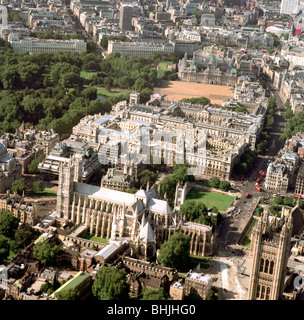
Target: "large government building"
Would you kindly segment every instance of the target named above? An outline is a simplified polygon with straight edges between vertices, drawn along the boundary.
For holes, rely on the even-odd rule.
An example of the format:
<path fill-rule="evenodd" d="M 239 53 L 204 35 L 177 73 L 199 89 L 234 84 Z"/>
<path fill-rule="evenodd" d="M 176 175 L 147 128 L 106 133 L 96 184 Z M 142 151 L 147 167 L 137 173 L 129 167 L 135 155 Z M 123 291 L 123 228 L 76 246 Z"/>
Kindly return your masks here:
<path fill-rule="evenodd" d="M 58 51 L 74 53 L 79 53 L 87 51 L 87 43 L 83 40 L 73 39 L 75 40 L 48 40 L 29 37 L 21 37 L 17 34 L 9 34 L 8 40 L 11 44 L 14 52 L 29 53 L 40 52 L 44 52 L 53 53 Z"/>

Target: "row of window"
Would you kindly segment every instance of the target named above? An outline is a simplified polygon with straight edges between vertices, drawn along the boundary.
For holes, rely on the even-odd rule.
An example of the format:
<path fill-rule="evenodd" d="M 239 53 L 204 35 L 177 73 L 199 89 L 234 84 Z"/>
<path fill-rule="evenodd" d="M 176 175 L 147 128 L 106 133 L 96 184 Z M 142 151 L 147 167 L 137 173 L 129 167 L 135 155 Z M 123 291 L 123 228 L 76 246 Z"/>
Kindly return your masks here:
<path fill-rule="evenodd" d="M 262 257 L 260 265 L 260 272 L 269 273 L 269 274 L 273 274 L 274 266 L 274 261 L 269 261 L 268 259 L 264 260 Z"/>
<path fill-rule="evenodd" d="M 256 294 L 256 298 L 262 300 L 269 300 L 270 298 L 270 287 L 267 287 L 258 285 L 257 288 Z"/>

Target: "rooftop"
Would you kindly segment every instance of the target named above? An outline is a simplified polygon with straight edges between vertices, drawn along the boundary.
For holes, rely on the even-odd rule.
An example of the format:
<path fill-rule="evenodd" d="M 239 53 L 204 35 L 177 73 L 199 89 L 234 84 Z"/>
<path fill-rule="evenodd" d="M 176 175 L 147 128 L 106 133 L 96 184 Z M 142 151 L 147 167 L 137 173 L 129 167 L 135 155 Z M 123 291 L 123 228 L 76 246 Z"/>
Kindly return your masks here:
<path fill-rule="evenodd" d="M 211 277 L 208 275 L 196 273 L 194 272 L 192 272 L 187 275 L 187 279 L 188 279 L 201 282 L 206 283 L 206 284 L 211 281 Z"/>
<path fill-rule="evenodd" d="M 61 291 L 65 290 L 74 289 L 78 287 L 81 283 L 90 277 L 90 275 L 89 273 L 80 271 L 80 272 L 71 279 L 64 284 L 54 292 L 51 296 L 51 297 L 55 297 L 55 294 Z"/>

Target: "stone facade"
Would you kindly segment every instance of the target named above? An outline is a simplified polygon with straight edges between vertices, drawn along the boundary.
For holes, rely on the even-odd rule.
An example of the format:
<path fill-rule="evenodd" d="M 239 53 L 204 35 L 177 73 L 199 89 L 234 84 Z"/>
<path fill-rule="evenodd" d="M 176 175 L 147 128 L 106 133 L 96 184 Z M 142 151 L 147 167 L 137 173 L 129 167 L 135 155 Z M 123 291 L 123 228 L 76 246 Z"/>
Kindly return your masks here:
<path fill-rule="evenodd" d="M 0 144 L 0 193 L 5 193 L 7 189 L 10 189 L 14 181 L 20 179 L 22 174 L 22 166 L 17 162 L 15 158 L 13 158 L 8 155 L 6 146 L 1 143 Z"/>
<path fill-rule="evenodd" d="M 36 224 L 39 220 L 38 215 L 37 206 L 35 203 L 33 204 L 26 202 L 24 202 L 22 197 L 15 195 L 9 194 L 9 193 L 0 198 L 0 210 L 5 210 L 13 213 L 14 216 L 19 219 L 21 223 L 27 223 L 32 226 Z"/>
<path fill-rule="evenodd" d="M 258 223 L 254 228 L 252 233 L 251 252 L 253 257 L 248 292 L 248 300 L 278 300 L 281 296 L 285 287 L 285 278 L 287 271 L 287 261 L 290 254 L 290 243 L 293 225 L 293 220 L 291 215 L 285 216 L 279 220 L 277 217 L 268 217 L 268 211 L 264 209 L 264 213 L 262 217 L 259 218 Z"/>
<path fill-rule="evenodd" d="M 189 272 L 186 277 L 184 285 L 184 295 L 193 298 L 199 299 L 206 300 L 208 294 L 211 290 L 212 285 L 212 281 L 211 276 L 203 274 L 199 274 L 194 272 Z"/>
<path fill-rule="evenodd" d="M 139 190 L 136 194 L 132 194 L 86 184 L 78 182 L 79 177 L 75 174 L 75 163 L 73 158 L 70 162 L 60 166 L 57 199 L 57 215 L 60 217 L 72 222 L 76 225 L 82 225 L 87 229 L 90 234 L 104 238 L 113 238 L 122 237 L 130 240 L 131 253 L 146 258 L 155 255 L 155 250 L 166 240 L 176 232 L 182 232 L 191 236 L 191 244 L 190 253 L 204 256 L 212 254 L 214 249 L 215 237 L 211 227 L 194 223 L 184 221 L 178 213 L 172 210 L 166 201 L 157 198 L 153 186 L 149 191 Z"/>

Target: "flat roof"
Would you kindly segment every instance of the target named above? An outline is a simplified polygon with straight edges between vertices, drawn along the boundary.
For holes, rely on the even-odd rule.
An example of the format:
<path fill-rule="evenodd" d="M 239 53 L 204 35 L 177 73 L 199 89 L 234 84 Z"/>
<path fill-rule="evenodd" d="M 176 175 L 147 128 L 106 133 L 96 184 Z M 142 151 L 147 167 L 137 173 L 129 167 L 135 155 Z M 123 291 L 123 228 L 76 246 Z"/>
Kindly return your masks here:
<path fill-rule="evenodd" d="M 75 275 L 75 276 L 60 287 L 51 295 L 51 297 L 55 297 L 55 293 L 57 293 L 64 290 L 67 290 L 76 288 L 77 286 L 88 278 L 90 277 L 90 273 L 80 271 L 79 273 Z"/>

